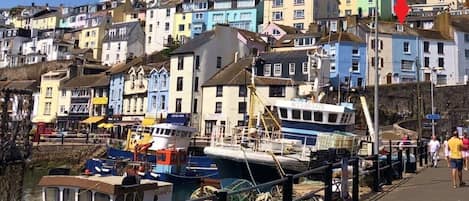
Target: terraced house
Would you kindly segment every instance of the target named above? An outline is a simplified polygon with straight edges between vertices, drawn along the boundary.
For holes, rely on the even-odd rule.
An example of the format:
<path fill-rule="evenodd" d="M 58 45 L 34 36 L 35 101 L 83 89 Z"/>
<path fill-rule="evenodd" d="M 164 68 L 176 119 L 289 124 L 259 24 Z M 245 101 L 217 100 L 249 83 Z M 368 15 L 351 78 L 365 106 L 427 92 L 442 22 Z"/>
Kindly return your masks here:
<path fill-rule="evenodd" d="M 144 48 L 145 36 L 142 28 L 140 22 L 136 21 L 135 22 L 119 23 L 114 24 L 108 29 L 103 41 L 102 54 L 102 63 L 108 66 L 123 62 L 125 62 L 127 58 L 137 57 L 144 54 Z"/>

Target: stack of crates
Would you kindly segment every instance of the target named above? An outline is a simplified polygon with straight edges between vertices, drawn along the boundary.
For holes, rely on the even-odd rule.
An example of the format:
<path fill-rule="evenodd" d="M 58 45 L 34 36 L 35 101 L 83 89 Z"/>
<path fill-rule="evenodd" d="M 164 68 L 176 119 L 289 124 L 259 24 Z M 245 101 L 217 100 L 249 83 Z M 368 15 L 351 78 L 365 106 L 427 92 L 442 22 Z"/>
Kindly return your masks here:
<path fill-rule="evenodd" d="M 327 150 L 330 148 L 341 149 L 345 149 L 353 153 L 355 148 L 357 147 L 358 140 L 357 136 L 351 133 L 341 132 L 332 132 L 330 133 L 320 133 L 317 135 L 317 139 L 316 146 L 317 150 Z"/>

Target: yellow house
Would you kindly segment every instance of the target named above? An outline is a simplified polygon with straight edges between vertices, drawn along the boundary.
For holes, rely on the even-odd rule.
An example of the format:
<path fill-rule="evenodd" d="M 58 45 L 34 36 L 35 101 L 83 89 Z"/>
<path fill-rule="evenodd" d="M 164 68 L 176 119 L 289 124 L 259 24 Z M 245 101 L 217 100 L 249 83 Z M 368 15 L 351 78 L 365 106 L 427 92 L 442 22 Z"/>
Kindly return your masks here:
<path fill-rule="evenodd" d="M 59 27 L 60 16 L 61 14 L 57 11 L 53 12 L 38 16 L 32 19 L 32 28 L 35 29 L 53 29 Z"/>
<path fill-rule="evenodd" d="M 79 48 L 83 49 L 88 48 L 93 50 L 93 58 L 96 59 L 101 60 L 102 52 L 102 44 L 105 34 L 105 25 L 101 25 L 99 26 L 91 27 L 82 29 L 80 36 L 79 43 Z"/>
<path fill-rule="evenodd" d="M 15 28 L 25 28 L 26 23 L 26 19 L 18 15 L 19 16 L 13 16 L 12 19 L 12 23 Z"/>
<path fill-rule="evenodd" d="M 112 18 L 113 23 L 126 22 L 128 13 L 129 14 L 132 13 L 133 9 L 132 5 L 130 1 L 131 0 L 124 0 L 126 1 L 122 4 L 116 6 L 111 10 L 110 11 Z M 112 3 L 116 3 L 117 5 L 117 1 Z"/>
<path fill-rule="evenodd" d="M 303 30 L 308 29 L 309 24 L 313 22 L 314 20 L 312 16 L 314 11 L 313 4 L 313 0 L 297 1 L 290 0 L 288 1 L 264 1 L 264 24 L 273 23 L 285 25 L 292 26 L 298 29 Z"/>
<path fill-rule="evenodd" d="M 174 15 L 173 32 L 173 36 L 175 36 L 177 40 L 181 41 L 185 40 L 182 38 L 187 37 L 189 38 L 191 35 L 191 27 L 192 17 L 192 13 L 177 13 Z"/>
<path fill-rule="evenodd" d="M 38 111 L 36 116 L 33 120 L 34 123 L 38 123 L 41 122 L 51 124 L 55 124 L 57 118 L 57 114 L 59 109 L 59 100 L 61 96 L 59 88 L 63 82 L 69 78 L 69 74 L 67 69 L 60 70 L 56 70 L 52 71 L 46 73 L 41 76 L 41 81 L 39 98 L 38 105 Z"/>
<path fill-rule="evenodd" d="M 342 17 L 352 15 L 358 15 L 358 0 L 340 0 L 339 9 L 340 11 L 339 16 Z"/>

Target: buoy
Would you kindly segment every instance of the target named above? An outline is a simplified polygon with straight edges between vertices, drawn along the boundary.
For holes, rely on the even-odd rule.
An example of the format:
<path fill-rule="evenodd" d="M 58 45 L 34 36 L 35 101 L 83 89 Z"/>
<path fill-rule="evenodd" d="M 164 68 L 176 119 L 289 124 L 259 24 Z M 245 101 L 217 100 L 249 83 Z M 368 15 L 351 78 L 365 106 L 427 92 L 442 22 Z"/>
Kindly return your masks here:
<path fill-rule="evenodd" d="M 91 173 L 89 169 L 85 169 L 85 175 L 91 175 Z"/>

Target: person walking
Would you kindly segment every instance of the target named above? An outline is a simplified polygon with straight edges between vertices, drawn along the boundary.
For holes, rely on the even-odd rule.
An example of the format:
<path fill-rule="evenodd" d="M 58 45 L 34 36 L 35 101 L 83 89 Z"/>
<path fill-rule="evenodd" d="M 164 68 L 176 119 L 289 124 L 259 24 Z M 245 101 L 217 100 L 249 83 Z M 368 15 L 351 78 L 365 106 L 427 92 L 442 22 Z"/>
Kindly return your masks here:
<path fill-rule="evenodd" d="M 433 135 L 431 140 L 429 141 L 428 146 L 428 150 L 430 151 L 431 161 L 432 167 L 436 168 L 437 167 L 440 147 L 440 142 L 437 140 L 435 135 Z"/>
<path fill-rule="evenodd" d="M 451 138 L 448 142 L 448 150 L 450 153 L 450 163 L 451 167 L 453 188 L 457 188 L 457 187 L 456 183 L 459 178 L 459 186 L 464 186 L 465 184 L 462 180 L 462 170 L 463 164 L 462 149 L 463 145 L 462 140 L 458 137 L 458 133 L 456 130 L 454 133 L 453 131 L 453 135 Z"/>
<path fill-rule="evenodd" d="M 464 166 L 464 170 L 467 171 L 469 166 L 468 161 L 469 163 L 469 140 L 467 132 L 464 132 L 462 140 L 463 146 L 462 148 L 463 152 L 463 157 L 464 161 L 463 162 Z"/>
<path fill-rule="evenodd" d="M 450 166 L 450 157 L 449 159 L 450 153 L 448 147 L 448 140 L 450 139 L 449 135 L 446 134 L 445 137 L 445 139 L 443 143 L 444 145 L 444 154 L 447 164 L 448 169 Z"/>

